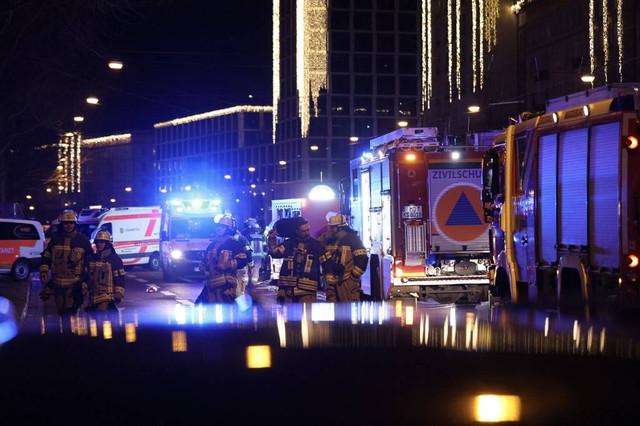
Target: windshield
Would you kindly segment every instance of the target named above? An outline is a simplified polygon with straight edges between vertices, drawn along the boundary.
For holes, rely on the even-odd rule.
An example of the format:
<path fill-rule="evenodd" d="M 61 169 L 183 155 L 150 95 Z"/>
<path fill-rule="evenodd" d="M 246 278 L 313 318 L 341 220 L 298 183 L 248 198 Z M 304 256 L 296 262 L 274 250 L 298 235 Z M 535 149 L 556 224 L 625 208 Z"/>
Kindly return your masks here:
<path fill-rule="evenodd" d="M 212 217 L 206 216 L 208 217 L 184 218 L 175 218 L 171 220 L 170 229 L 170 239 L 176 239 L 211 238 L 215 238 L 216 234 L 216 226 Z"/>

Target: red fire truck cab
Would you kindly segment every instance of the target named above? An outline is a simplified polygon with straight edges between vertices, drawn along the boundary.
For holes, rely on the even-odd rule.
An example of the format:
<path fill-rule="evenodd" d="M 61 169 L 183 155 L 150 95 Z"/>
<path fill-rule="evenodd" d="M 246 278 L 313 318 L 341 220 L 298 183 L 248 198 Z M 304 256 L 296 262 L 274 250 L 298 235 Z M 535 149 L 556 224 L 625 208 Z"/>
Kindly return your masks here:
<path fill-rule="evenodd" d="M 352 161 L 347 197 L 352 226 L 359 234 L 370 255 L 369 279 L 363 279 L 363 290 L 377 300 L 401 296 L 411 296 L 420 300 L 433 299 L 441 303 L 465 302 L 479 302 L 487 299 L 489 282 L 486 269 L 490 265 L 488 227 L 484 221 L 481 199 L 482 146 L 473 143 L 450 144 L 440 138 L 435 128 L 404 128 L 370 140 L 371 151 Z"/>

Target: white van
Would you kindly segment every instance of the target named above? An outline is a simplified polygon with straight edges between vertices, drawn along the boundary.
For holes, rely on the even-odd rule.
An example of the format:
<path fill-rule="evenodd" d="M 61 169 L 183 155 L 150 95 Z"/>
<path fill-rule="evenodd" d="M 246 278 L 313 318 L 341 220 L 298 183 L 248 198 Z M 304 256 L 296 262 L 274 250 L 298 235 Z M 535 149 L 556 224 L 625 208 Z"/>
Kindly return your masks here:
<path fill-rule="evenodd" d="M 112 235 L 114 248 L 125 266 L 144 265 L 149 269 L 156 270 L 160 269 L 159 244 L 159 237 L 161 217 L 162 212 L 160 207 L 119 207 L 109 209 L 102 217 L 98 226 L 91 236 L 92 244 L 98 230 L 105 229 Z"/>
<path fill-rule="evenodd" d="M 31 271 L 39 269 L 41 258 L 41 254 L 44 250 L 45 238 L 42 226 L 39 222 L 33 220 L 15 219 L 11 218 L 5 219 L 0 218 L 0 273 L 10 273 L 15 280 L 23 280 L 29 278 Z"/>

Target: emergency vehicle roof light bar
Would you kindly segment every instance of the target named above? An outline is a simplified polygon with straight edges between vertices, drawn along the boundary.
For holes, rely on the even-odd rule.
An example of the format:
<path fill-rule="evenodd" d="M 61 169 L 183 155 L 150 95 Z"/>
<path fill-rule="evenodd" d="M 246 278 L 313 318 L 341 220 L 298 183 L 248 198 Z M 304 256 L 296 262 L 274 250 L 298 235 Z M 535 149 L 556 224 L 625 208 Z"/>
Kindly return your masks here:
<path fill-rule="evenodd" d="M 416 142 L 421 141 L 427 142 L 431 139 L 436 147 L 438 143 L 435 139 L 437 136 L 437 128 L 432 127 L 430 128 L 402 128 L 370 140 L 370 148 L 374 150 L 378 147 L 393 142 L 397 145 L 398 142 L 403 140 Z"/>
<path fill-rule="evenodd" d="M 611 99 L 621 96 L 636 93 L 640 85 L 640 83 L 614 83 L 591 89 L 569 95 L 551 99 L 546 102 L 546 113 L 558 112 L 569 108 L 582 106 L 604 100 Z"/>

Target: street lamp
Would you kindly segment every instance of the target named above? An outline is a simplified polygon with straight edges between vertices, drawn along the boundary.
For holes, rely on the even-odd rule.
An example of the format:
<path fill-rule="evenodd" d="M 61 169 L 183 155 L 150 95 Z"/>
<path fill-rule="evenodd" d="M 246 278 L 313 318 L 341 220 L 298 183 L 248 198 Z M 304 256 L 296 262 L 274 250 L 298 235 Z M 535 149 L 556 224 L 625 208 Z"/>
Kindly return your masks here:
<path fill-rule="evenodd" d="M 355 143 L 359 141 L 359 137 L 355 136 L 351 136 L 350 138 L 350 142 Z"/>
<path fill-rule="evenodd" d="M 595 77 L 593 74 L 589 73 L 585 74 L 584 73 L 581 77 L 581 80 L 586 83 L 592 83 L 595 81 Z"/>
<path fill-rule="evenodd" d="M 311 151 L 318 151 L 319 149 L 320 148 L 316 145 L 311 145 L 310 148 Z"/>
<path fill-rule="evenodd" d="M 288 163 L 284 160 L 280 160 L 279 163 L 279 165 L 283 166 L 287 164 Z"/>
<path fill-rule="evenodd" d="M 78 122 L 82 122 L 84 121 L 84 117 L 82 116 L 74 116 L 73 119 L 74 121 L 80 123 Z"/>
<path fill-rule="evenodd" d="M 52 189 L 50 188 L 46 188 L 46 192 L 49 193 L 53 192 L 52 191 Z"/>
<path fill-rule="evenodd" d="M 111 203 L 115 203 L 116 201 L 116 199 L 115 198 L 111 198 L 110 201 Z"/>
<path fill-rule="evenodd" d="M 120 61 L 113 60 L 108 63 L 109 68 L 115 70 L 119 70 L 123 68 L 123 63 Z"/>
<path fill-rule="evenodd" d="M 127 192 L 131 192 L 132 190 L 132 188 L 130 187 L 126 187 L 123 189 Z"/>
<path fill-rule="evenodd" d="M 86 98 L 86 102 L 89 104 L 93 105 L 97 105 L 99 103 L 99 99 L 97 97 L 93 96 L 90 96 Z"/>
<path fill-rule="evenodd" d="M 32 196 L 30 195 L 26 195 L 26 199 L 32 199 Z"/>
<path fill-rule="evenodd" d="M 231 179 L 231 175 L 230 174 L 226 174 L 225 176 L 224 174 L 224 179 L 229 180 Z"/>
<path fill-rule="evenodd" d="M 250 166 L 249 168 L 248 166 L 248 171 L 252 173 L 255 172 L 256 168 L 254 166 Z"/>
<path fill-rule="evenodd" d="M 467 133 L 471 132 L 470 131 L 470 120 L 471 114 L 475 114 L 479 112 L 480 111 L 480 107 L 477 105 L 472 105 L 468 106 L 468 114 L 467 129 Z"/>
<path fill-rule="evenodd" d="M 397 123 L 397 125 L 401 128 L 406 128 L 408 126 L 408 122 L 406 120 L 402 120 Z"/>

